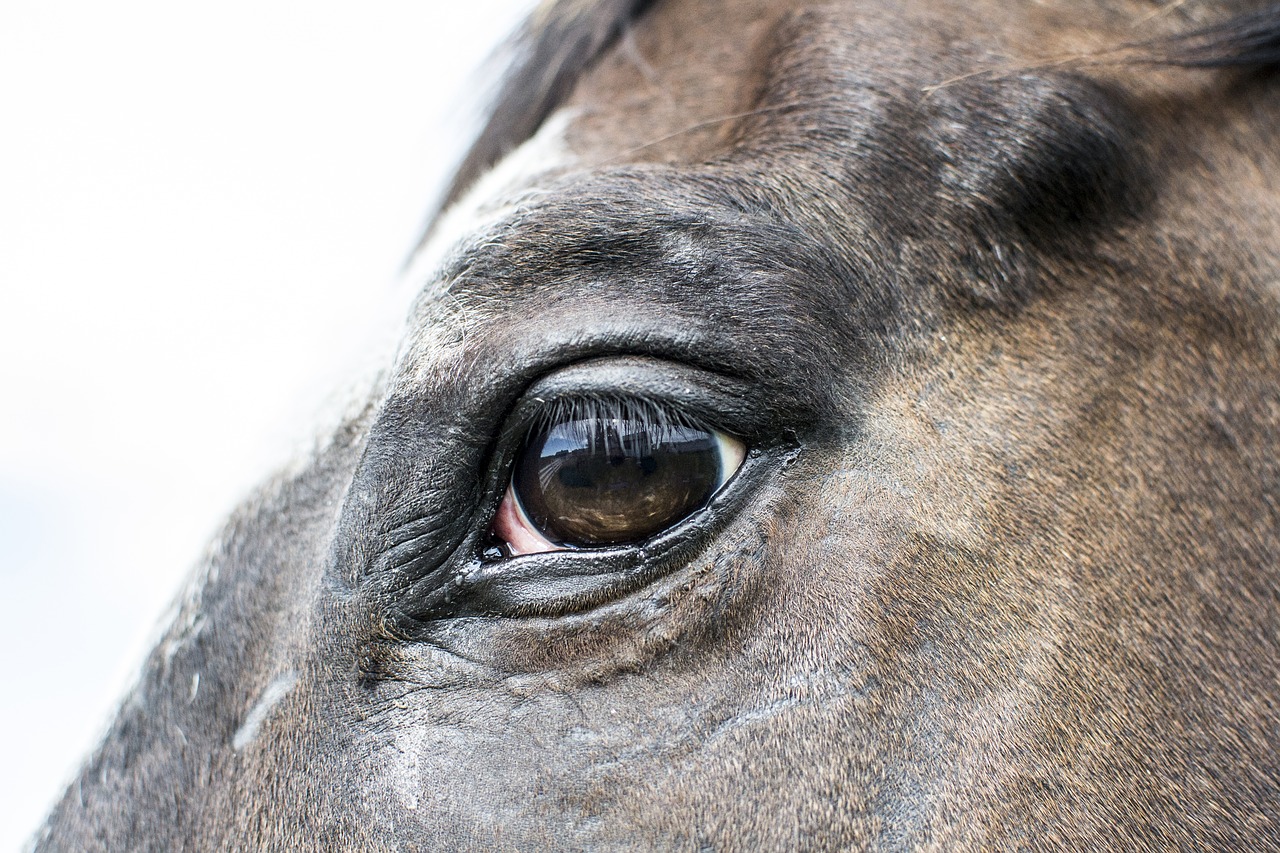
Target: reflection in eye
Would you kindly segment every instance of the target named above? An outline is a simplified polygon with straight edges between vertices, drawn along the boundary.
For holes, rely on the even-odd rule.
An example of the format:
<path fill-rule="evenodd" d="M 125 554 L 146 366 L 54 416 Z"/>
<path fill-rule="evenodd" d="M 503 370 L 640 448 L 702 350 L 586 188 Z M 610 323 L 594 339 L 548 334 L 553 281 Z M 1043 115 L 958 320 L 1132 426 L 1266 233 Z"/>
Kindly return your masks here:
<path fill-rule="evenodd" d="M 491 529 L 505 555 L 637 543 L 666 530 L 706 505 L 741 465 L 746 451 L 741 441 L 722 432 L 700 425 L 654 404 L 636 400 L 579 400 L 558 404 L 531 429 L 514 468 L 511 482 Z"/>

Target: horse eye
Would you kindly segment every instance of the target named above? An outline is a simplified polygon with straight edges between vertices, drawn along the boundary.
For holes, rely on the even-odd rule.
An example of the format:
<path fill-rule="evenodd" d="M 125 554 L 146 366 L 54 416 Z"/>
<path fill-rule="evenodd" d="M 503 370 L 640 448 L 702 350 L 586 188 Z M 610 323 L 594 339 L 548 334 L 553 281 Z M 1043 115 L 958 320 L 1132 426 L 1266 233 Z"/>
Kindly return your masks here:
<path fill-rule="evenodd" d="M 551 418 L 534 428 L 527 437 L 491 531 L 505 555 L 638 543 L 671 527 L 705 506 L 741 465 L 746 451 L 742 441 L 717 430 L 671 421 L 641 410 L 633 412 Z"/>

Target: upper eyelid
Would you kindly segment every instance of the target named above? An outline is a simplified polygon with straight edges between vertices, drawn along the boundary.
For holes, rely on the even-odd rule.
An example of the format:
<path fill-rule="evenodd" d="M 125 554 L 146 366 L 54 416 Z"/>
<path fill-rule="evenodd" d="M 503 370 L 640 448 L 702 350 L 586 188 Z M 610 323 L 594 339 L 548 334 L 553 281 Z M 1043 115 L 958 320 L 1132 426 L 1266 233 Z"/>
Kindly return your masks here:
<path fill-rule="evenodd" d="M 650 356 L 623 355 L 596 358 L 567 365 L 546 373 L 531 383 L 512 404 L 504 419 L 503 434 L 526 430 L 535 419 L 557 411 L 551 407 L 574 404 L 597 407 L 620 404 L 647 408 L 659 416 L 674 417 L 679 423 L 724 430 L 740 436 L 752 432 L 761 410 L 758 390 L 748 381 L 686 364 Z"/>

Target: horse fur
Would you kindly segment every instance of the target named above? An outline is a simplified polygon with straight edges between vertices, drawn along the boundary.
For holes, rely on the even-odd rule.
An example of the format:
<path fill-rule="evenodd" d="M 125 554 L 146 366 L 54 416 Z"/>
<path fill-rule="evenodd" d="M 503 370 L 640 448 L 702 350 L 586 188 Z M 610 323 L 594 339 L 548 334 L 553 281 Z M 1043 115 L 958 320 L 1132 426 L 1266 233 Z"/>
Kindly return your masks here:
<path fill-rule="evenodd" d="M 112 729 L 41 831 L 36 850 L 207 849 L 1117 850 L 1280 849 L 1280 161 L 1279 6 L 1266 3 L 1012 2 L 565 2 L 535 12 L 511 82 L 446 200 L 492 213 L 423 283 L 398 358 L 362 409 L 299 473 L 268 482 L 227 524 Z M 497 570 L 476 569 L 474 552 L 500 496 L 523 414 L 547 397 L 582 388 L 668 396 L 716 417 L 751 448 L 740 475 L 709 508 L 645 546 L 520 557 Z M 486 200 L 467 197 L 489 166 L 540 133 L 563 154 Z"/>

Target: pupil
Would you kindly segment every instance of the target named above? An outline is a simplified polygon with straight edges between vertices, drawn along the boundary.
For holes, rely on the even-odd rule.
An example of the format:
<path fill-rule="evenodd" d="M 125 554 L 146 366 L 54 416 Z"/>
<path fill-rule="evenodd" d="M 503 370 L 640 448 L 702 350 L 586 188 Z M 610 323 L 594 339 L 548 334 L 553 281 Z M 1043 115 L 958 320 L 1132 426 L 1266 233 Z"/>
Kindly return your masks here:
<path fill-rule="evenodd" d="M 530 523 L 547 538 L 561 545 L 590 546 L 639 542 L 671 526 L 704 505 L 722 483 L 721 456 L 716 436 L 710 431 L 682 425 L 657 425 L 641 419 L 587 418 L 559 422 L 532 433 L 514 475 L 514 490 Z"/>

